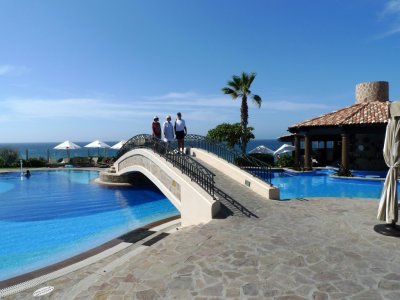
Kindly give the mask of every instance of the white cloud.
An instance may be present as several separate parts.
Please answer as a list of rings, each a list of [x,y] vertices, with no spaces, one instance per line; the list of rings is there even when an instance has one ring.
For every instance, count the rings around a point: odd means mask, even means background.
[[[308,111],[313,110],[330,109],[331,107],[327,105],[323,104],[313,103],[300,102],[280,101],[269,101],[271,102],[266,102],[265,104],[268,109],[279,111]]]
[[[146,101],[150,102],[154,105],[159,105],[169,107],[187,109],[194,109],[200,107],[207,108],[238,108],[240,105],[240,99],[233,101],[229,96],[217,95],[202,95],[191,92],[179,93],[175,92],[164,95],[150,97],[146,97]],[[332,108],[330,106],[323,104],[300,101],[278,100],[264,99],[262,105],[266,109],[277,111],[306,111]],[[249,105],[252,105],[251,100],[249,100]],[[287,97],[292,99],[294,97]]]
[[[165,115],[181,111],[185,118],[200,121],[211,120],[219,120],[226,123],[237,117],[239,113],[240,101],[234,101],[227,96],[211,95],[202,95],[190,92],[184,93],[171,93],[164,95],[129,101],[122,101],[87,98],[46,99],[28,98],[19,98],[7,99],[0,101],[0,123],[39,120],[69,120],[96,121],[100,120],[113,121],[128,121],[151,120],[154,115],[159,115],[162,121]],[[261,107],[267,111],[287,112],[300,111],[314,111],[328,110],[329,106],[322,104],[297,101],[275,100],[266,99]]]
[[[381,19],[388,20],[391,22],[391,28],[379,36],[378,38],[384,38],[395,34],[400,33],[400,0],[388,0],[385,5],[382,12],[380,14]]]
[[[9,75],[18,76],[23,74],[29,71],[29,68],[22,66],[10,65],[6,64],[4,65],[0,65],[0,76],[5,76]]]
[[[383,14],[395,14],[399,15],[400,13],[400,1],[398,0],[389,0],[386,4],[384,9]]]
[[[134,105],[129,105],[125,103],[114,103],[97,99],[73,98],[71,99],[9,99],[0,102],[0,122],[29,120],[36,119],[66,119],[70,118],[77,119],[110,119],[127,118],[145,115],[145,111],[135,109]]]

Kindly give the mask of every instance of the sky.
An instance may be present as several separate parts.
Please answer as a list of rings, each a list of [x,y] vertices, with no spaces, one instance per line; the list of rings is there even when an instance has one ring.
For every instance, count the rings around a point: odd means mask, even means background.
[[[175,119],[176,112],[181,111],[190,133],[205,135],[207,131],[224,122],[234,123],[240,121],[240,101],[235,101],[221,92],[228,80],[244,71],[258,73],[250,90],[262,98],[261,109],[249,103],[249,125],[254,127],[256,139],[273,139],[287,133],[287,127],[301,121],[353,104],[356,83],[371,81],[388,81],[390,86],[390,100],[400,100],[400,0],[202,0],[121,0],[117,1],[45,0],[0,0],[0,143],[31,142],[91,141],[97,139],[112,141],[127,139],[137,134],[151,132],[151,123],[154,116],[159,116],[162,122],[169,113]]]

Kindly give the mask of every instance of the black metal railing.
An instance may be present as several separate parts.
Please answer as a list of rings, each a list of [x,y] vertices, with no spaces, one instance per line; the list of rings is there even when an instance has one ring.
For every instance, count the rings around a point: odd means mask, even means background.
[[[179,152],[176,142],[167,143],[148,134],[141,134],[133,137],[125,143],[118,153],[116,160],[131,150],[138,148],[145,148],[150,149],[164,158],[169,162],[201,187],[215,199],[215,191],[214,187],[215,183],[214,177],[216,175],[191,157],[183,153]]]
[[[253,157],[233,149],[229,149],[225,144],[219,143],[200,135],[190,134],[185,137],[185,145],[195,148],[199,148],[207,151],[212,153],[225,160],[239,167],[250,174],[259,178],[265,181],[270,184],[272,180],[272,170],[271,166]]]

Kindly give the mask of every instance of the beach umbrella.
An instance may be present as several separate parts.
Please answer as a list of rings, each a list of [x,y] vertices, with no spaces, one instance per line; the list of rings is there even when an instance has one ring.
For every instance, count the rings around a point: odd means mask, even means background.
[[[59,150],[67,150],[68,159],[70,159],[70,150],[82,148],[80,146],[68,140],[54,147],[54,149]]]
[[[259,145],[261,146],[258,146],[249,152],[251,154],[259,153],[262,154],[274,154],[274,150],[271,149],[263,145]]]
[[[126,142],[125,140],[121,140],[121,141],[111,147],[113,149],[119,150]]]
[[[97,148],[98,150],[98,156],[99,154],[99,149],[102,148],[107,149],[105,148],[110,148],[112,147],[107,144],[99,140],[95,140],[97,141],[94,141],[84,146],[86,148]]]
[[[397,188],[398,168],[400,164],[400,124],[399,119],[395,118],[393,113],[395,110],[400,108],[400,102],[395,102],[390,104],[390,113],[391,117],[388,121],[383,150],[383,154],[385,162],[389,168],[384,184],[379,205],[377,218],[389,224],[395,225],[398,220],[398,201]]]
[[[287,144],[284,144],[273,153],[274,155],[286,153],[291,152],[295,150],[295,147],[291,145]]]

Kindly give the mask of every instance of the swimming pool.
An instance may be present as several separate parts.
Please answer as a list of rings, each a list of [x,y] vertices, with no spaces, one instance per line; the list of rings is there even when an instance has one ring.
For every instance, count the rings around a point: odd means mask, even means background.
[[[272,184],[280,189],[280,195],[281,199],[286,199],[310,197],[338,197],[361,198],[375,198],[379,200],[383,186],[383,180],[366,180],[349,178],[343,179],[329,176],[329,172],[321,171],[302,173],[295,173],[284,171],[273,171]]]
[[[127,188],[110,188],[89,183],[99,176],[97,171],[60,170],[58,171],[34,171],[29,179],[21,177],[19,173],[5,173],[0,175],[0,281],[44,267],[81,253],[104,243],[125,233],[149,223],[180,214],[177,210],[159,190],[153,187]]]

